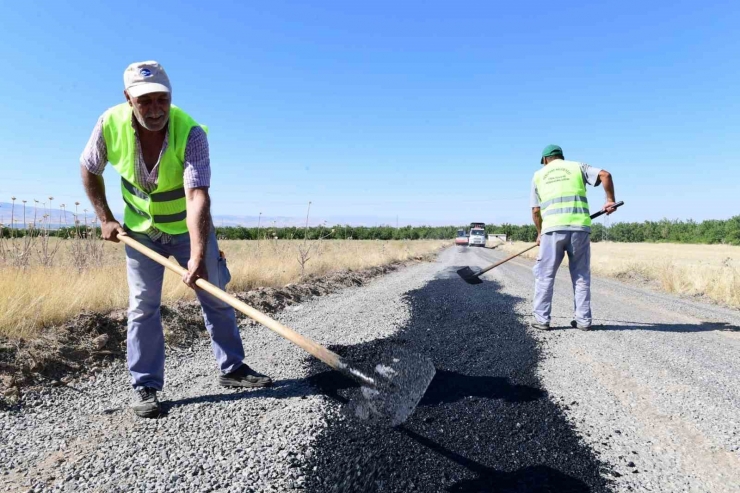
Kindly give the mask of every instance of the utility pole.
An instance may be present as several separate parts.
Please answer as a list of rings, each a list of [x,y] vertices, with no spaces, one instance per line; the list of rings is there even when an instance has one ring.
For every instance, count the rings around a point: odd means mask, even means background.
[[[398,215],[396,217],[396,228],[397,230],[399,226]]]
[[[601,241],[609,241],[609,216],[604,216],[604,220],[603,224],[604,226],[601,230]]]
[[[610,226],[610,218],[608,214],[607,214],[603,216],[603,220],[602,241],[608,241],[608,230]]]
[[[257,233],[257,249],[259,250],[260,231],[261,218],[262,212],[259,212],[258,222]]]

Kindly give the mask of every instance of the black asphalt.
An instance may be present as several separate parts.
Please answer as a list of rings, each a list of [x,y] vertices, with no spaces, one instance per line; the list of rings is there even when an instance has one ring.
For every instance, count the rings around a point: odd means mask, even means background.
[[[609,491],[608,471],[591,450],[581,442],[559,408],[543,389],[535,373],[541,351],[514,312],[514,305],[522,300],[503,294],[495,282],[488,281],[479,285],[468,285],[451,268],[439,278],[408,295],[411,308],[411,321],[394,337],[358,345],[332,347],[337,353],[369,368],[389,351],[410,350],[429,356],[437,369],[436,376],[417,410],[405,424],[396,428],[373,426],[352,417],[331,420],[327,429],[318,438],[309,465],[306,492],[598,492]],[[318,363],[312,363],[314,374],[311,379],[322,393],[344,404],[357,392],[356,385]]]

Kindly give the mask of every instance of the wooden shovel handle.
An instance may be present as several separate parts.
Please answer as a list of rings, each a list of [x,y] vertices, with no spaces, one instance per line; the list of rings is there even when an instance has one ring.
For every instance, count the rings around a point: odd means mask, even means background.
[[[535,244],[520,252],[512,255],[482,270],[476,274],[476,277],[496,267],[517,257],[538,246],[539,245]]]
[[[286,339],[297,345],[326,364],[335,369],[342,371],[346,371],[346,366],[342,361],[340,356],[252,307],[207,281],[203,279],[197,279],[195,285],[244,314],[253,320],[265,326]],[[129,236],[119,234],[117,238],[122,242],[181,276],[188,271],[174,261],[159,254],[135,240]]]
[[[525,253],[530,250],[531,250],[539,245],[536,244],[520,252],[512,255],[482,270],[476,274],[476,278],[477,277],[486,272]],[[590,216],[591,219],[594,219],[606,213],[602,210],[597,212]],[[613,205],[614,209],[624,205],[624,201],[619,201]]]

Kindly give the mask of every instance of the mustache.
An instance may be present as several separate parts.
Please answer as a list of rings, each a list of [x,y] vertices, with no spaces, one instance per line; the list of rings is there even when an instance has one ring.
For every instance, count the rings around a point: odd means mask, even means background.
[[[166,115],[166,112],[164,111],[159,111],[155,113],[148,113],[144,116],[147,118],[151,118],[153,119],[162,117]]]

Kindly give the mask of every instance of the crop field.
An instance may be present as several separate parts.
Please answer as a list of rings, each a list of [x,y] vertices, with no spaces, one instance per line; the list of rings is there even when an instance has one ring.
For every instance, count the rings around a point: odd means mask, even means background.
[[[671,293],[707,298],[740,309],[740,247],[723,245],[702,245],[659,243],[619,243],[601,242],[592,244],[592,271],[595,275],[615,278],[621,280],[643,282]],[[514,253],[523,250],[534,243],[514,242],[497,247],[507,252]],[[538,251],[534,249],[523,256],[535,260]],[[563,265],[567,267],[567,256]]]
[[[123,245],[93,240],[65,240],[41,237],[33,240],[22,238],[4,240],[3,255],[0,259],[0,304],[0,335],[15,338],[30,337],[42,326],[63,322],[83,311],[105,312],[126,307],[128,293]],[[380,241],[364,240],[301,241],[297,240],[266,240],[260,241],[222,240],[218,244],[225,254],[233,278],[227,290],[238,292],[261,286],[277,287],[296,282],[306,277],[323,275],[334,271],[363,269],[418,258],[451,244],[451,240]],[[193,298],[193,293],[173,273],[166,273],[162,300],[169,301]],[[19,260],[18,256],[26,254],[26,258]]]

